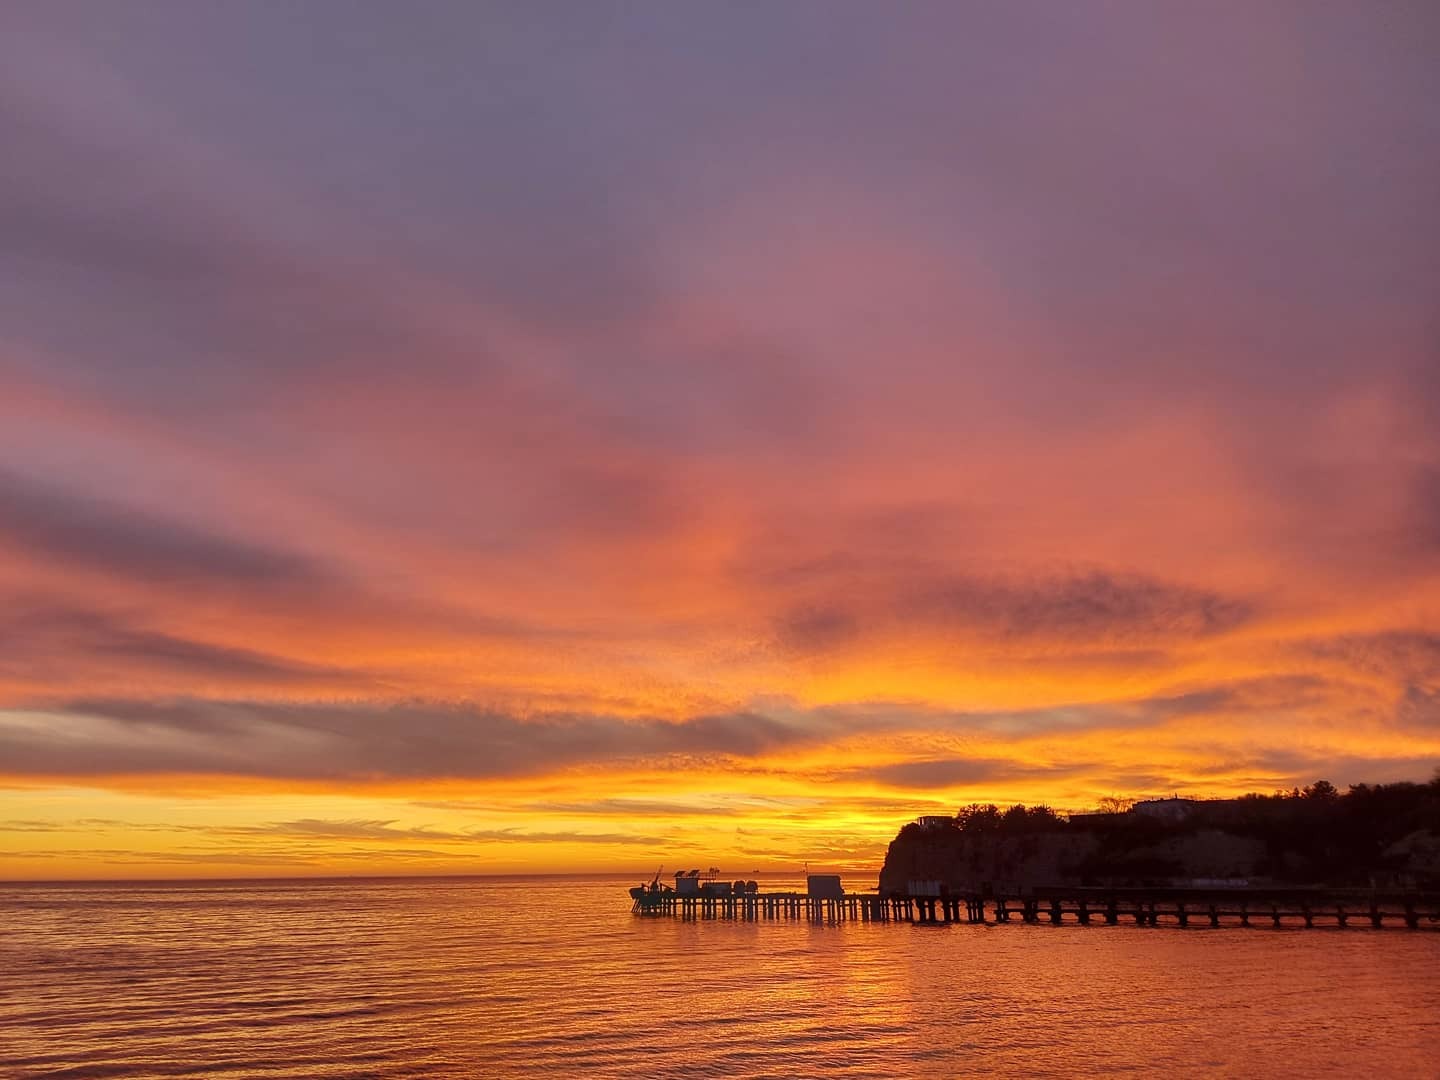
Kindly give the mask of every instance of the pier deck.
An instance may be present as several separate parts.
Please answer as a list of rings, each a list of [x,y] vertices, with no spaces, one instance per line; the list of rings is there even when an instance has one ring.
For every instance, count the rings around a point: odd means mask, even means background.
[[[1037,887],[985,894],[916,896],[855,892],[827,899],[796,892],[753,893],[727,896],[683,895],[665,891],[633,901],[636,914],[701,919],[899,922],[921,925],[1037,923],[1116,924],[1191,926],[1315,926],[1380,928],[1384,926],[1440,929],[1440,894],[1341,890],[1323,891],[1291,889],[1245,890],[1054,888]]]

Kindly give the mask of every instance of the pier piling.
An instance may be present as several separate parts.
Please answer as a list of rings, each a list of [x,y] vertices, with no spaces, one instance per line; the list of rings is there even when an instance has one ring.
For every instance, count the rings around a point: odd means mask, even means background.
[[[679,895],[670,890],[636,895],[631,910],[640,915],[677,915],[684,920],[807,921],[820,924],[905,922],[926,926],[958,924],[1010,924],[1016,914],[1024,924],[1046,923],[1059,927],[1072,915],[1077,924],[1088,925],[1097,914],[1109,927],[1131,919],[1136,926],[1172,925],[1184,929],[1193,925],[1250,927],[1252,915],[1258,914],[1276,928],[1303,923],[1303,927],[1367,925],[1372,929],[1401,925],[1411,930],[1440,925],[1440,893],[1388,893],[1360,890],[1257,889],[1227,892],[1172,888],[1128,889],[1060,886],[918,896],[873,892],[817,898],[800,892],[717,895]]]

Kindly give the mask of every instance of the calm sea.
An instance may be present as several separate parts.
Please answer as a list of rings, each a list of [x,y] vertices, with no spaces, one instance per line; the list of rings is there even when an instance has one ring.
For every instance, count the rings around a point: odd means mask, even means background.
[[[9,1077],[657,1077],[1238,1076],[1440,1076],[1440,931],[1032,926],[920,928],[907,925],[697,922],[631,916],[625,889],[633,879],[461,879],[0,886],[0,1074]]]

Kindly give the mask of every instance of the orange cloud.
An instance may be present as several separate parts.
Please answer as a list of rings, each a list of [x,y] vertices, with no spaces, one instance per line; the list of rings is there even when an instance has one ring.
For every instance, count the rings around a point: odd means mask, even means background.
[[[1,259],[13,288],[0,356],[0,808],[6,876],[599,868],[686,857],[791,867],[807,858],[870,865],[905,817],[978,799],[1087,807],[1104,794],[1209,793],[1424,776],[1440,755],[1440,386],[1434,352],[1434,135],[1422,103],[1433,66],[1400,15],[1356,37],[1350,16],[1254,19],[1241,51],[1206,18],[1086,14],[1102,26],[935,12],[931,29],[837,21],[820,58],[809,27],[772,17],[700,49],[607,24],[586,35],[497,34],[457,12],[452,34],[481,52],[383,69],[389,110],[355,112],[377,90],[335,53],[274,58],[263,86],[227,47],[234,28],[210,13],[171,21],[164,42],[100,11],[81,26],[37,5],[0,44],[5,204],[21,208]],[[495,113],[495,102],[525,102],[533,124]],[[214,58],[181,71],[155,53]],[[354,13],[380,41],[389,15]],[[657,54],[693,59],[658,78]]]

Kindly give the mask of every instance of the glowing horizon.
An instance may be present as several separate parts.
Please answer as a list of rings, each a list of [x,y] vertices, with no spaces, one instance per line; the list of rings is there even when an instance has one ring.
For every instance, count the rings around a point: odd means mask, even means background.
[[[1296,786],[1429,779],[1440,762],[1440,378],[1436,20],[1425,10],[1223,5],[1187,12],[1129,3],[1065,11],[984,4],[902,15],[847,3],[769,9],[368,10],[320,2],[291,13],[159,3],[132,9],[28,5],[0,16],[0,120],[10,152],[0,380],[0,879],[608,870],[875,865],[904,821],[980,801],[1086,809],[1106,795],[1230,795]]]

